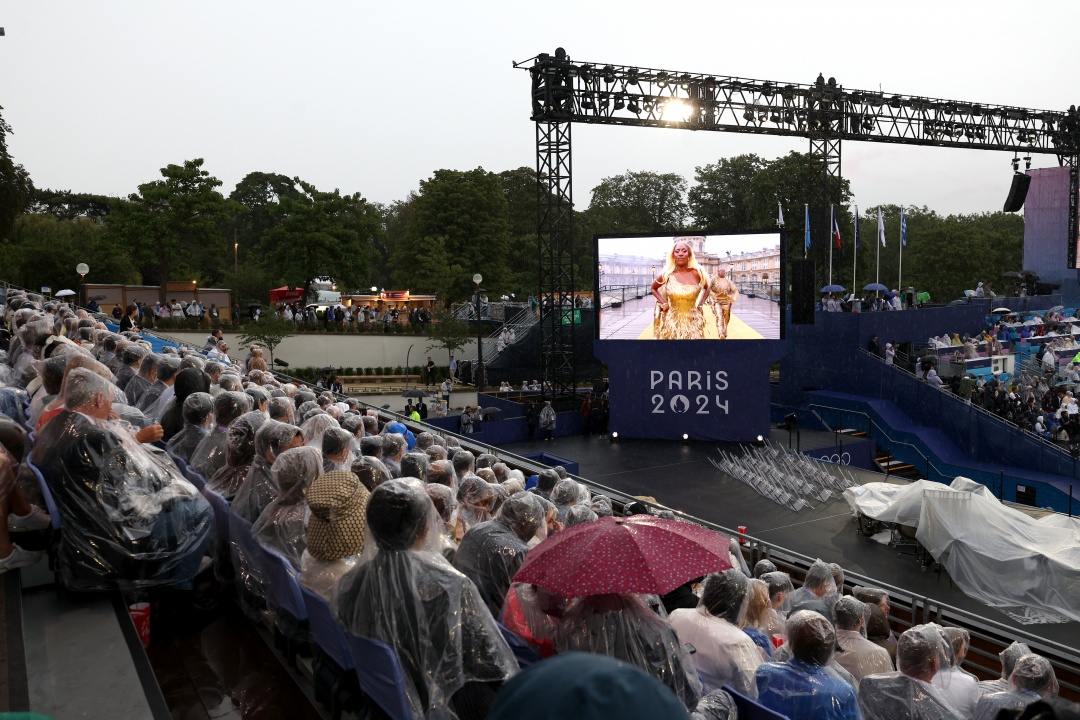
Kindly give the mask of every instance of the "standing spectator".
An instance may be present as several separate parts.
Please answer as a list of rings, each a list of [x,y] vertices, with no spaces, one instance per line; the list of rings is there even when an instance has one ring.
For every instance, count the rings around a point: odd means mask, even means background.
[[[458,363],[456,359],[452,354],[450,357],[449,371],[451,384],[458,382],[456,376],[458,368]]]
[[[429,355],[425,366],[426,372],[426,378],[425,385],[430,386],[435,384],[435,373],[436,367],[434,362]]]
[[[210,320],[212,324],[217,324],[220,319],[220,313],[215,303],[211,303],[209,314]]]
[[[882,352],[879,343],[878,337],[875,333],[870,340],[867,347],[868,351],[873,355],[877,357],[882,357]]]
[[[123,310],[120,304],[116,304],[113,308],[112,313],[113,318],[118,321],[123,317]]]
[[[555,430],[557,419],[556,414],[551,405],[551,401],[545,401],[545,405],[540,413],[539,418],[540,425],[543,432],[545,441],[552,440],[554,430]]]
[[[582,403],[579,413],[582,421],[582,433],[584,437],[589,437],[591,433],[591,422],[593,410],[591,393],[587,393]]]

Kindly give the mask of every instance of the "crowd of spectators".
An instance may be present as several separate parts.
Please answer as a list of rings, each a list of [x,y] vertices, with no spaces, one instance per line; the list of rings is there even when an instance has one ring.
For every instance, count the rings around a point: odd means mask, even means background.
[[[555,467],[530,476],[487,453],[476,455],[451,436],[416,431],[353,400],[283,382],[248,361],[223,364],[194,349],[165,348],[156,354],[137,332],[114,333],[95,318],[22,293],[9,296],[4,323],[14,334],[0,357],[0,413],[9,419],[0,456],[0,506],[9,518],[0,535],[0,572],[36,562],[41,554],[20,549],[11,537],[49,526],[24,471],[32,462],[53,494],[64,528],[60,559],[64,582],[73,588],[189,587],[201,572],[234,579],[241,606],[257,621],[277,622],[282,611],[270,601],[270,578],[240,542],[217,543],[209,496],[224,498],[231,513],[250,524],[253,540],[285,560],[307,588],[327,600],[336,620],[348,633],[390,645],[402,666],[408,703],[418,718],[653,717],[735,718],[729,687],[794,720],[828,718],[985,720],[1039,701],[1054,703],[1058,685],[1049,662],[1018,645],[1004,652],[1001,680],[980,684],[962,668],[969,638],[957,629],[920,624],[896,636],[889,627],[887,594],[858,586],[847,596],[841,568],[816,561],[797,591],[788,575],[765,560],[750,570],[733,549],[730,569],[690,581],[666,595],[610,594],[568,598],[513,579],[529,553],[549,536],[614,514],[619,507]],[[523,671],[506,638],[514,636],[543,659]],[[653,513],[641,503],[629,503],[620,514]],[[206,487],[201,494],[184,468],[200,474]],[[32,441],[17,430],[26,424],[35,429]]]

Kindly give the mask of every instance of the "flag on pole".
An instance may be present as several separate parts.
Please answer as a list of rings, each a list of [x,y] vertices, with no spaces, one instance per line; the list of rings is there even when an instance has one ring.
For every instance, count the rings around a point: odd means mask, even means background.
[[[805,207],[805,249],[809,250],[811,246],[810,217],[809,213],[808,204]]]
[[[784,219],[783,215],[782,206],[778,200],[778,227],[784,227]]]
[[[855,208],[855,249],[858,250],[861,246],[861,233],[859,223],[859,214],[857,206]]]
[[[883,217],[881,209],[879,207],[878,214],[878,233],[880,242],[882,247],[886,246],[885,234]]]
[[[905,213],[903,208],[901,208],[900,231],[901,229],[901,243],[902,247],[906,247],[906,220]]]
[[[841,242],[841,238],[837,220],[834,213],[833,218],[833,235],[835,239],[837,250],[842,248]]]

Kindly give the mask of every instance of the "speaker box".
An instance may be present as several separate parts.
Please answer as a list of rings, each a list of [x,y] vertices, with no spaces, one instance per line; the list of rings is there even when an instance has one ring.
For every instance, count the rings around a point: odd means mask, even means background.
[[[1030,184],[1031,180],[1031,176],[1023,173],[1014,173],[1010,190],[1004,206],[1003,212],[1017,212],[1023,207]]]
[[[815,273],[815,261],[811,259],[792,260],[790,265],[792,296],[791,303],[793,324],[814,324],[816,290]]]

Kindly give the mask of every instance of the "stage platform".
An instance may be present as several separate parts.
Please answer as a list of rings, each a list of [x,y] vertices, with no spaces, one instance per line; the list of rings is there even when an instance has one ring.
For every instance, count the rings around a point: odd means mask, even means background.
[[[640,299],[628,299],[618,308],[605,307],[600,310],[600,340],[629,339],[651,339],[655,300],[650,294]],[[780,309],[778,303],[766,299],[741,295],[732,307],[731,315],[732,323],[729,332],[730,339],[779,339]],[[707,338],[716,339],[711,309],[705,307]]]
[[[628,494],[653,497],[658,503],[727,528],[746,526],[748,535],[811,557],[837,563],[849,570],[965,610],[1066,646],[1080,648],[1080,623],[1023,625],[961,592],[944,572],[924,570],[912,554],[898,555],[896,550],[859,534],[851,510],[840,496],[797,513],[768,501],[747,486],[731,478],[708,462],[710,457],[716,458],[720,449],[733,453],[744,452],[743,444],[683,443],[669,441],[623,440],[613,443],[605,437],[595,436],[588,438],[578,436],[508,445],[504,449],[521,454],[543,450],[578,461],[581,477]],[[834,433],[801,431],[802,451],[816,443],[834,445]],[[887,480],[883,474],[855,468],[846,468],[863,483]],[[771,441],[787,446],[788,432],[774,428]],[[866,441],[840,435],[839,440],[845,446]],[[834,470],[836,466],[823,462],[824,467]]]

